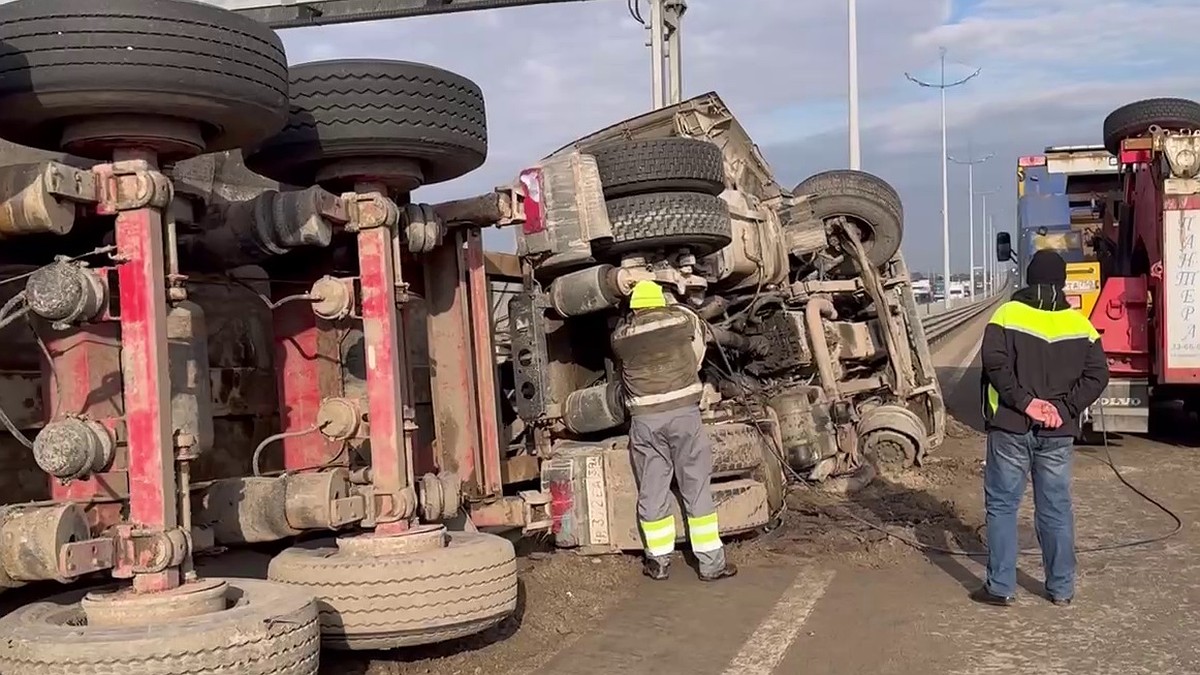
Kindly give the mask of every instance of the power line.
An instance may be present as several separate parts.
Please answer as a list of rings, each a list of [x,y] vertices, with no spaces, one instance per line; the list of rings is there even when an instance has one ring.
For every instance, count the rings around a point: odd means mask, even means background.
[[[948,168],[946,159],[948,155],[947,142],[946,103],[946,89],[962,85],[979,75],[982,69],[976,69],[973,73],[962,79],[952,82],[947,82],[945,69],[946,61],[946,48],[939,48],[940,60],[940,77],[938,82],[929,82],[921,80],[906,72],[904,77],[923,88],[935,88],[940,90],[941,100],[941,127],[942,145],[940,159],[942,171],[942,205],[943,227],[943,272],[947,291],[943,299],[948,310],[951,304],[949,291],[950,264],[948,197]]]
[[[628,10],[632,18],[633,18],[639,23],[645,26],[646,22],[640,12],[640,8],[637,0],[628,0],[627,4]]]

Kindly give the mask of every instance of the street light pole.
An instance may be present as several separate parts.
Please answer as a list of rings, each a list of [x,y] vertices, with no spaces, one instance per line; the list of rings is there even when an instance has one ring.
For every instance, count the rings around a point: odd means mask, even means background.
[[[667,34],[666,39],[667,47],[668,69],[667,83],[668,97],[667,101],[670,106],[682,102],[682,60],[681,21],[687,9],[687,0],[670,0],[665,3],[664,11]]]
[[[682,94],[682,63],[681,20],[688,7],[686,0],[649,0],[650,16],[648,21],[642,20],[636,0],[630,0],[629,9],[634,19],[642,22],[650,33],[649,39],[652,67],[651,77],[652,85],[652,101],[655,110],[681,102]]]
[[[969,222],[970,242],[969,246],[970,266],[970,300],[975,301],[975,284],[976,272],[974,216],[974,195],[973,170],[975,165],[984,163],[995,155],[991,154],[977,160],[973,158],[973,154],[969,144],[967,160],[963,161],[958,160],[951,156],[947,156],[948,161],[967,166],[968,172],[969,216]],[[985,289],[986,294],[986,272],[983,272]]]
[[[849,136],[849,168],[853,170],[861,170],[861,158],[859,110],[858,72],[857,19],[856,0],[847,0],[848,22],[848,56]]]
[[[652,84],[652,103],[655,110],[666,106],[666,90],[664,82],[666,59],[666,32],[664,0],[650,0],[649,4],[650,14],[648,28],[650,32],[650,44],[652,68],[651,76]]]
[[[996,290],[996,286],[999,280],[998,261],[999,260],[993,259],[991,265],[992,269],[991,276],[991,286],[993,294]],[[994,225],[992,216],[989,212],[986,217],[989,236],[993,238],[995,237]]]
[[[984,291],[985,297],[990,296],[994,291],[994,280],[996,265],[993,248],[991,253],[986,253],[994,241],[994,234],[991,230],[990,217],[987,207],[987,196],[1000,192],[998,188],[978,193],[982,200],[982,215],[981,224],[983,231],[985,253],[983,259]]]
[[[942,174],[942,208],[943,230],[943,253],[944,301],[946,309],[950,309],[951,301],[949,289],[950,281],[950,259],[948,197],[947,134],[946,111],[946,90],[964,84],[978,75],[982,69],[977,69],[970,75],[960,80],[947,83],[945,75],[946,49],[940,47],[940,79],[937,83],[923,81],[905,72],[905,77],[921,87],[939,89],[941,96],[941,133],[942,145],[940,159]]]

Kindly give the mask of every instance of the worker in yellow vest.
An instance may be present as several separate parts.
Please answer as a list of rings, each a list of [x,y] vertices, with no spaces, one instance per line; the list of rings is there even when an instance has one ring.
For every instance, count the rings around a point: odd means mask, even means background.
[[[701,581],[714,581],[736,575],[737,568],[726,561],[718,530],[717,516],[710,485],[712,466],[712,447],[701,418],[700,406],[702,387],[698,372],[706,349],[706,334],[703,319],[679,304],[669,303],[661,286],[651,281],[640,281],[633,288],[628,314],[619,322],[612,336],[612,350],[618,362],[627,407],[631,416],[629,444],[638,491],[637,511],[645,548],[645,574],[655,580],[666,580],[676,538],[675,520],[670,509],[672,477],[676,481],[684,504],[691,547],[698,559]]]

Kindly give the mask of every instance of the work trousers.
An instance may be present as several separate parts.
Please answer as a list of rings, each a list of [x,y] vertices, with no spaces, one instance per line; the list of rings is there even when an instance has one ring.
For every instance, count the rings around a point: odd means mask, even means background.
[[[704,430],[699,408],[693,405],[672,411],[632,416],[629,439],[633,468],[638,487],[638,516],[647,556],[666,562],[674,550],[676,535],[675,520],[670,507],[673,496],[671,491],[672,477],[677,482],[687,521],[687,529],[692,549],[699,561],[700,573],[707,576],[717,573],[725,567],[725,556],[718,532],[717,516],[710,485],[712,466],[712,444]]]
[[[1039,437],[1032,433],[1017,434],[998,430],[988,432],[986,463],[984,478],[988,552],[987,587],[994,596],[1013,597],[1016,590],[1016,566],[1019,550],[1017,527],[1017,513],[1024,494],[1027,473],[1032,475],[1037,539],[1042,553],[1046,591],[1053,598],[1073,598],[1076,566],[1074,542],[1074,522],[1071,491],[1072,437]]]

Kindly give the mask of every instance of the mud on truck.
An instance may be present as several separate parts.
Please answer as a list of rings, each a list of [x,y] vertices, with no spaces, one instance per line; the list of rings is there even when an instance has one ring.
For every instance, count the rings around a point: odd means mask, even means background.
[[[711,93],[622,122],[570,144],[520,176],[525,218],[518,232],[519,286],[507,307],[508,342],[502,372],[507,462],[523,456],[539,458],[543,499],[549,499],[549,526],[558,545],[594,552],[641,549],[635,514],[636,491],[625,435],[627,415],[608,340],[625,299],[639,280],[654,280],[706,321],[707,347],[702,367],[704,419],[714,443],[713,489],[723,535],[751,532],[769,526],[783,507],[785,481],[794,476],[848,490],[866,483],[878,468],[916,466],[944,437],[945,409],[900,252],[903,212],[897,193],[877,176],[851,170],[816,174],[789,191],[780,187],[759,151],[719,97]]]
[[[513,544],[483,528],[552,536],[557,545],[593,552],[640,549],[621,403],[608,354],[608,323],[636,279],[657,279],[708,321],[711,342],[704,370],[706,418],[718,447],[715,478],[726,533],[756,531],[780,511],[788,469],[814,480],[864,477],[874,465],[914,465],[943,438],[944,410],[900,254],[902,210],[894,190],[868,174],[830,171],[785,192],[723,102],[712,94],[630,120],[564,148],[492,192],[434,205],[413,201],[414,190],[470,173],[487,157],[487,125],[481,88],[461,76],[427,65],[378,59],[289,64],[278,36],[259,23],[210,5],[179,0],[17,0],[0,8],[0,313],[0,490],[0,602],[19,605],[0,620],[0,673],[316,673],[320,649],[388,649],[448,640],[485,630],[515,611],[518,590]],[[279,546],[263,579],[209,577],[205,559],[245,544]],[[484,254],[481,227],[519,226],[518,256]],[[14,588],[86,582],[62,595],[34,602]]]

